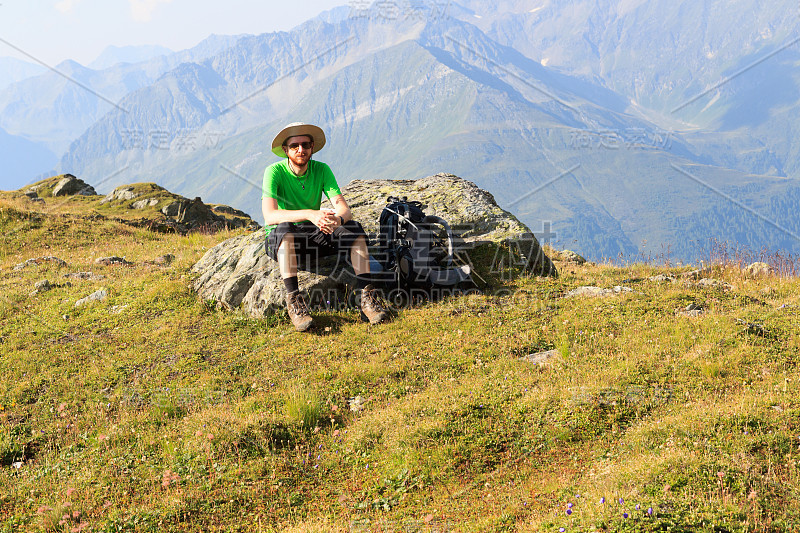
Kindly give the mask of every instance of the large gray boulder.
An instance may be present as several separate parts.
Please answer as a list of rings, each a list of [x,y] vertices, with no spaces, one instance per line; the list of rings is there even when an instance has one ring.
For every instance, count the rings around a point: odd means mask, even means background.
[[[543,276],[557,276],[555,266],[543,252],[536,238],[525,225],[497,205],[492,195],[470,182],[449,174],[439,174],[419,180],[355,180],[342,190],[351,208],[354,219],[360,222],[369,236],[377,235],[379,215],[390,196],[402,197],[423,202],[426,214],[440,216],[449,222],[457,238],[456,256],[472,264],[476,276],[489,277],[490,271],[511,268]],[[212,300],[226,308],[242,307],[246,313],[258,317],[284,306],[285,293],[276,262],[266,256],[264,246],[264,229],[227,240],[208,251],[193,268],[196,278],[193,287],[203,300]],[[337,258],[333,257],[305,267],[299,274],[300,285],[309,295],[312,306],[339,307],[347,302],[351,294],[349,290],[355,279],[351,269],[337,264]]]
[[[52,196],[56,197],[63,196],[71,196],[75,195],[92,196],[97,194],[94,188],[71,174],[66,174],[55,186],[52,192]]]

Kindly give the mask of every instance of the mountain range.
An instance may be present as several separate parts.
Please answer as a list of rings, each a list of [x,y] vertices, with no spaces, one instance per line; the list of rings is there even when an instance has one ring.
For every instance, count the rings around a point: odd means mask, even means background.
[[[97,58],[86,66],[94,70],[103,70],[114,66],[120,63],[127,63],[132,64],[145,62],[153,58],[172,55],[174,52],[168,48],[156,45],[143,45],[139,46],[107,46]]]
[[[238,36],[211,36],[192,49],[167,55],[160,55],[138,63],[124,63],[123,58],[151,54],[160,49],[107,49],[95,62],[113,62],[113,66],[98,71],[73,61],[66,61],[36,76],[29,76],[0,90],[0,126],[9,136],[18,137],[17,144],[26,141],[36,147],[30,151],[12,152],[7,144],[0,145],[3,161],[13,168],[28,169],[26,174],[9,173],[1,183],[30,183],[52,172],[55,164],[73,141],[82,135],[90,125],[99,120],[127,94],[152,83],[165,73],[186,62],[199,61],[217,53],[237,40]]]
[[[9,57],[0,57],[0,91],[12,84],[40,74],[45,71],[45,67],[18,59]]]
[[[55,170],[75,174],[104,192],[122,183],[151,180],[188,197],[203,196],[258,216],[263,168],[276,160],[268,149],[273,135],[286,123],[299,120],[319,123],[330,141],[319,157],[330,164],[342,185],[353,179],[409,179],[449,171],[493,192],[500,205],[515,214],[545,242],[575,249],[591,259],[664,256],[689,261],[707,258],[715,242],[795,254],[800,252],[800,223],[793,213],[800,197],[798,148],[792,141],[797,124],[800,63],[797,6],[786,0],[765,6],[757,1],[576,0],[568,3],[504,0],[491,4],[462,0],[457,3],[378,2],[367,8],[341,7],[289,31],[255,36],[213,37],[192,50],[97,70],[71,63],[0,90],[0,128],[62,157]],[[44,173],[48,157],[38,156]]]

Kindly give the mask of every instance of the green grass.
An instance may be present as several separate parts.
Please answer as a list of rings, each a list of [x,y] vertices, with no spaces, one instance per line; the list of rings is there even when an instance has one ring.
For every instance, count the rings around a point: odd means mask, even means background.
[[[191,292],[191,266],[213,245],[235,234],[158,235],[105,218],[91,217],[50,200],[34,214],[21,199],[0,205],[0,231],[4,237],[0,269],[0,531],[340,531],[568,531],[787,531],[800,529],[798,502],[800,446],[798,279],[790,278],[747,279],[738,268],[719,267],[713,276],[735,286],[731,291],[647,280],[650,275],[688,271],[647,265],[560,265],[560,278],[491,279],[492,291],[399,310],[393,322],[375,327],[362,324],[356,311],[320,312],[317,334],[296,334],[284,314],[258,320],[208,305]],[[563,299],[563,294],[580,285],[630,286],[635,292],[602,299]],[[106,301],[75,309],[74,302],[104,286],[110,291]],[[559,355],[547,366],[534,366],[519,357],[552,349]],[[12,268],[28,258],[56,255],[68,264],[43,263],[17,272]],[[93,260],[110,255],[124,256],[133,267],[99,266]],[[33,285],[43,278],[62,286],[32,297]],[[694,319],[675,314],[694,302],[706,311]],[[63,274],[90,271],[104,280],[69,280]],[[149,262],[167,252],[177,257],[167,268]],[[351,410],[349,400],[357,395],[365,399],[362,410]],[[759,324],[765,334],[754,334],[739,321]]]

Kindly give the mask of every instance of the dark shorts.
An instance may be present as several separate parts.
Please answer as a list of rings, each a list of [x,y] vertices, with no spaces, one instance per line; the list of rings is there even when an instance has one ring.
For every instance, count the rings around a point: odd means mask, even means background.
[[[366,235],[360,223],[352,220],[340,227],[336,228],[332,234],[325,234],[316,226],[308,221],[297,224],[291,223],[282,223],[275,227],[266,238],[266,249],[268,256],[277,261],[277,252],[286,234],[292,233],[294,237],[295,249],[298,259],[304,262],[312,261],[339,253],[348,252],[357,238],[363,236],[366,240]]]

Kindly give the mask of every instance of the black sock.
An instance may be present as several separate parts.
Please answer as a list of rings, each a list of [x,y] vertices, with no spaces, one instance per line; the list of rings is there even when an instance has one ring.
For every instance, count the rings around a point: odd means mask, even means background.
[[[356,287],[358,290],[362,290],[368,285],[372,283],[372,278],[371,274],[356,275]]]
[[[289,278],[283,278],[284,285],[288,293],[292,294],[291,293],[299,291],[299,284],[297,275]]]

